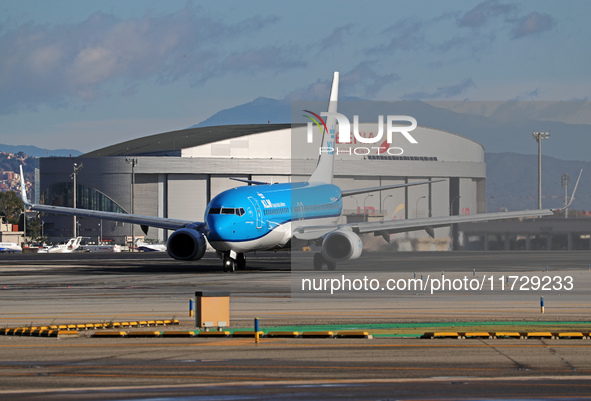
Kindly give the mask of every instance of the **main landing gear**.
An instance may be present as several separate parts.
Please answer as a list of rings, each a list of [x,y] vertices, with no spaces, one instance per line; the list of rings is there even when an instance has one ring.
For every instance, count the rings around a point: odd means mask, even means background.
[[[232,251],[222,253],[223,271],[226,272],[234,272],[237,270],[245,270],[246,266],[246,261],[244,253],[237,253]]]
[[[314,254],[313,264],[314,270],[318,271],[322,269],[323,265],[326,264],[328,269],[332,271],[336,269],[336,262],[327,261],[325,257],[320,253],[319,252]]]

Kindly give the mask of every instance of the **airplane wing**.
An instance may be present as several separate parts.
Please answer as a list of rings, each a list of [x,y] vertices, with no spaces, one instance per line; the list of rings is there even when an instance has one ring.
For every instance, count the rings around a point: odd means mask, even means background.
[[[459,223],[510,219],[515,218],[528,218],[554,215],[555,212],[561,211],[569,207],[575,199],[575,195],[583,170],[581,169],[569,202],[563,208],[557,209],[546,209],[506,212],[492,213],[486,213],[471,215],[461,215],[432,217],[416,219],[395,220],[383,221],[350,223],[333,226],[307,226],[299,227],[294,230],[293,237],[303,240],[314,240],[322,238],[331,232],[338,230],[351,230],[357,234],[374,233],[374,236],[383,236],[385,240],[389,242],[389,235],[397,233],[424,230],[432,237],[434,236],[433,229]]]
[[[492,213],[487,213],[472,215],[461,215],[434,217],[414,219],[351,223],[334,226],[318,226],[300,227],[294,230],[293,236],[298,239],[305,240],[312,240],[324,237],[327,234],[338,229],[351,230],[357,234],[372,233],[376,236],[382,235],[388,241],[390,234],[421,230],[425,230],[431,235],[434,228],[443,227],[458,223],[508,219],[547,216],[555,214],[552,209],[543,209],[538,210]]]
[[[165,229],[170,229],[174,230],[185,227],[191,224],[204,225],[204,223],[197,223],[193,221],[164,218],[160,217],[146,216],[122,213],[96,211],[85,209],[36,204],[28,204],[31,210],[39,211],[54,214],[66,215],[95,218],[99,219],[123,222],[128,223]]]
[[[175,230],[193,224],[197,225],[196,229],[199,230],[204,227],[204,223],[186,220],[171,219],[167,218],[148,216],[137,215],[124,213],[107,212],[58,206],[35,204],[30,203],[27,198],[25,190],[24,177],[21,165],[21,197],[24,203],[32,210],[55,214],[95,218],[106,220],[116,221],[158,228]]]

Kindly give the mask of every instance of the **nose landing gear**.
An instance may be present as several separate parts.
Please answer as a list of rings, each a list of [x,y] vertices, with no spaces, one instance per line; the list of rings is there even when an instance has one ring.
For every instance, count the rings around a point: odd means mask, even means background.
[[[224,255],[222,261],[223,259],[223,271],[226,272],[235,272],[236,268],[236,261],[228,255]]]
[[[245,270],[246,266],[246,261],[244,253],[237,253],[233,251],[225,252],[222,254],[223,269],[224,272],[234,272],[237,270]]]

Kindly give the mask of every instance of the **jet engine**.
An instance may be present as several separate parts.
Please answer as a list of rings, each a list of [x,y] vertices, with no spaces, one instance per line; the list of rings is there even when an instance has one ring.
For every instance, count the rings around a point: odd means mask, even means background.
[[[362,242],[358,235],[352,231],[346,230],[337,230],[328,234],[324,239],[322,245],[322,254],[327,261],[336,263],[352,259],[356,259],[359,258],[362,252]]]
[[[196,260],[200,259],[204,256],[206,249],[206,240],[204,234],[193,228],[188,227],[186,228],[178,229],[171,234],[167,242],[167,253],[173,258],[179,260]]]

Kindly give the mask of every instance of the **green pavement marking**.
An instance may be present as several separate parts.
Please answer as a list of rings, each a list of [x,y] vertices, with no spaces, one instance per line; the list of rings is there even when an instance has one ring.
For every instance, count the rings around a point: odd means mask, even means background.
[[[366,331],[374,337],[421,337],[425,332],[440,331],[468,332],[495,331],[517,332],[538,331],[567,331],[571,332],[591,331],[591,321],[489,321],[473,322],[444,322],[422,323],[402,323],[394,324],[390,323],[374,324],[317,325],[299,326],[282,326],[262,327],[258,329],[266,334],[270,331],[288,331],[292,332],[317,331],[331,331],[336,333],[340,331],[357,330]],[[250,330],[249,328],[229,329],[229,332]]]

